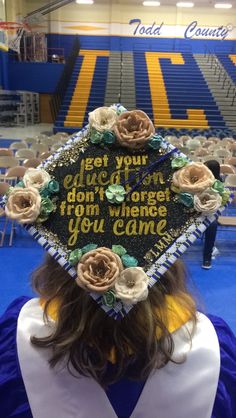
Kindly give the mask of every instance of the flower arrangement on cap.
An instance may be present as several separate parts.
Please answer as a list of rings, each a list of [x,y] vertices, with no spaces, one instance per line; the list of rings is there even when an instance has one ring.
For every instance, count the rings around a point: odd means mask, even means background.
[[[104,247],[99,247],[95,244],[89,244],[84,247],[70,252],[69,261],[72,265],[77,265],[77,276],[76,281],[79,286],[90,292],[95,292],[101,294],[103,303],[109,307],[113,307],[117,299],[121,300],[125,304],[130,305],[146,299],[148,295],[148,277],[142,268],[137,266],[138,262],[135,258],[129,255],[124,247],[120,245],[113,245],[111,249]]]
[[[144,184],[144,179],[159,169],[159,165],[169,160],[167,182],[171,183],[171,189],[176,194],[174,200],[184,205],[187,211],[206,215],[216,213],[218,209],[224,206],[230,198],[230,193],[219,180],[216,180],[212,173],[204,164],[192,162],[171,145],[165,142],[160,135],[156,134],[154,126],[147,114],[140,110],[127,111],[121,104],[108,107],[100,107],[89,113],[89,125],[82,131],[79,140],[71,141],[66,147],[66,152],[71,155],[71,150],[80,151],[75,155],[86,152],[96,154],[95,145],[110,150],[110,154],[116,154],[116,149],[122,147],[129,155],[136,151],[140,154],[144,151],[152,157],[149,164],[141,166],[135,176],[124,180],[122,184],[108,184],[104,194],[109,204],[118,205],[124,202],[125,198]],[[79,286],[89,292],[100,305],[104,306],[117,314],[122,310],[128,312],[131,306],[148,297],[148,287],[153,285],[151,278],[151,272],[139,266],[139,261],[125,250],[128,245],[123,240],[121,244],[113,245],[109,248],[95,243],[87,243],[82,239],[83,244],[78,248],[74,249],[63,247],[63,266],[66,265]],[[57,200],[64,198],[62,192],[57,196],[59,189],[59,184],[47,171],[40,167],[28,169],[23,178],[15,187],[11,187],[5,199],[5,212],[8,217],[22,224],[40,224],[48,220],[45,228],[50,228],[50,221],[55,219],[49,217],[52,212],[56,210]],[[77,172],[78,163],[73,158],[70,162]],[[145,265],[144,258],[140,259],[140,265]],[[50,161],[48,170],[55,174],[54,168],[50,170]],[[56,228],[60,229],[56,223],[53,230],[53,234]],[[103,238],[98,236],[98,242],[102,242]],[[40,225],[35,228],[40,231]],[[111,152],[113,145],[115,152]],[[63,154],[63,149],[58,154]]]
[[[51,213],[56,209],[56,199],[55,195],[59,190],[59,183],[55,180],[43,169],[29,168],[25,173],[21,181],[17,183],[15,187],[10,187],[6,196],[5,209],[6,216],[13,220],[15,220],[21,224],[26,224],[36,222],[40,223],[46,221]]]
[[[127,148],[131,150],[137,150],[144,149],[146,146],[150,148],[157,149],[161,147],[162,139],[160,135],[155,134],[155,128],[152,122],[146,113],[140,110],[127,111],[124,107],[119,105],[118,107],[111,106],[109,107],[100,107],[89,113],[89,130],[90,128],[89,136],[92,143],[100,145],[111,145],[116,142],[119,146]]]
[[[228,202],[230,198],[230,192],[221,181],[215,179],[214,175],[212,174],[211,170],[202,163],[198,162],[190,162],[187,158],[181,157],[174,158],[171,163],[173,169],[176,169],[173,175],[172,184],[172,190],[178,194],[178,200],[184,205],[189,208],[193,208],[196,212],[200,212],[205,215],[214,213]]]

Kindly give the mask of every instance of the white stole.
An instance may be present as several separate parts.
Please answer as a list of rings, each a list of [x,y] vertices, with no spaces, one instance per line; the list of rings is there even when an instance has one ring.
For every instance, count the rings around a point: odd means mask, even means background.
[[[163,368],[154,372],[147,380],[139,399],[132,413],[130,418],[210,418],[215,398],[219,376],[220,364],[219,343],[213,326],[207,317],[202,314],[198,313],[198,321],[190,348],[187,331],[191,329],[191,321],[172,334],[175,346],[173,358],[178,360],[182,354],[186,354],[186,360],[180,365],[170,362]],[[50,356],[50,350],[37,348],[30,343],[30,336],[44,337],[50,334],[50,329],[54,325],[45,325],[43,318],[43,312],[38,299],[32,299],[23,306],[18,319],[17,338],[18,355],[22,375],[32,413],[34,418],[117,418],[104,390],[91,378],[82,377],[76,378],[69,374],[66,368],[60,369],[51,369],[47,363]]]

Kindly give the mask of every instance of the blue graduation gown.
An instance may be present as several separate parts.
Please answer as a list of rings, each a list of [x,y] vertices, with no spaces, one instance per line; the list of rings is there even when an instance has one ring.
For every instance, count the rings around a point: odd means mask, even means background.
[[[7,418],[13,417],[18,418],[33,418],[28,400],[22,377],[18,359],[16,342],[17,320],[22,307],[30,298],[25,297],[21,297],[12,302],[0,320],[0,418]],[[236,418],[236,339],[229,327],[222,319],[209,314],[208,316],[214,327],[218,337],[220,347],[221,365],[218,386],[212,414],[212,418]],[[125,378],[109,387],[106,393],[116,413],[119,418],[128,418],[131,414],[143,389],[145,382],[132,382]]]

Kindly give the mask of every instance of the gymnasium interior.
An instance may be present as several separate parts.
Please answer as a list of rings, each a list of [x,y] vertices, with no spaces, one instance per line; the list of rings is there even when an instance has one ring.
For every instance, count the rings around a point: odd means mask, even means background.
[[[0,192],[5,195],[6,187],[19,180],[28,167],[36,167],[88,124],[88,113],[99,107],[120,103],[128,110],[140,109],[147,113],[154,124],[156,132],[194,161],[203,163],[213,159],[219,162],[224,183],[236,195],[236,0],[192,0],[194,2],[125,0],[0,0]],[[236,283],[235,276],[236,260],[236,196],[219,218],[217,234],[211,269],[202,269],[203,235],[199,237],[183,257],[188,269],[191,290],[195,295],[201,310],[221,316],[236,334]],[[42,260],[45,251],[33,240],[23,228],[8,219],[1,212],[0,223],[0,315],[13,299],[23,295],[33,295],[30,284],[30,273]],[[14,174],[15,166],[22,170]]]

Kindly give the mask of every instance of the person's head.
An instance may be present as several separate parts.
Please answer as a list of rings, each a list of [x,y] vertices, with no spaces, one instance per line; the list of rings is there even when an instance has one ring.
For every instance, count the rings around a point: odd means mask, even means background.
[[[168,321],[168,296],[173,296],[176,302],[189,314],[189,318],[195,321],[195,304],[186,287],[186,272],[182,261],[177,261],[150,290],[147,299],[136,304],[130,312],[122,320],[115,320],[107,315],[98,305],[87,292],[79,287],[69,274],[65,272],[53,258],[47,256],[44,263],[33,273],[33,288],[46,302],[44,309],[46,319],[50,314],[49,309],[55,301],[58,307],[56,325],[50,337],[43,339],[32,338],[32,342],[40,347],[50,347],[54,349],[51,360],[51,366],[55,366],[59,362],[66,358],[68,365],[81,374],[93,376],[100,384],[107,384],[117,380],[125,374],[129,373],[130,362],[138,366],[133,368],[130,377],[135,379],[146,378],[153,369],[162,367],[170,360],[173,349],[173,343],[171,335],[167,327]],[[115,354],[117,365],[112,374],[105,378],[107,363],[111,353]]]
[[[220,165],[218,161],[213,159],[214,160],[209,160],[204,163],[211,171],[216,179],[219,180],[221,180],[220,173]]]

